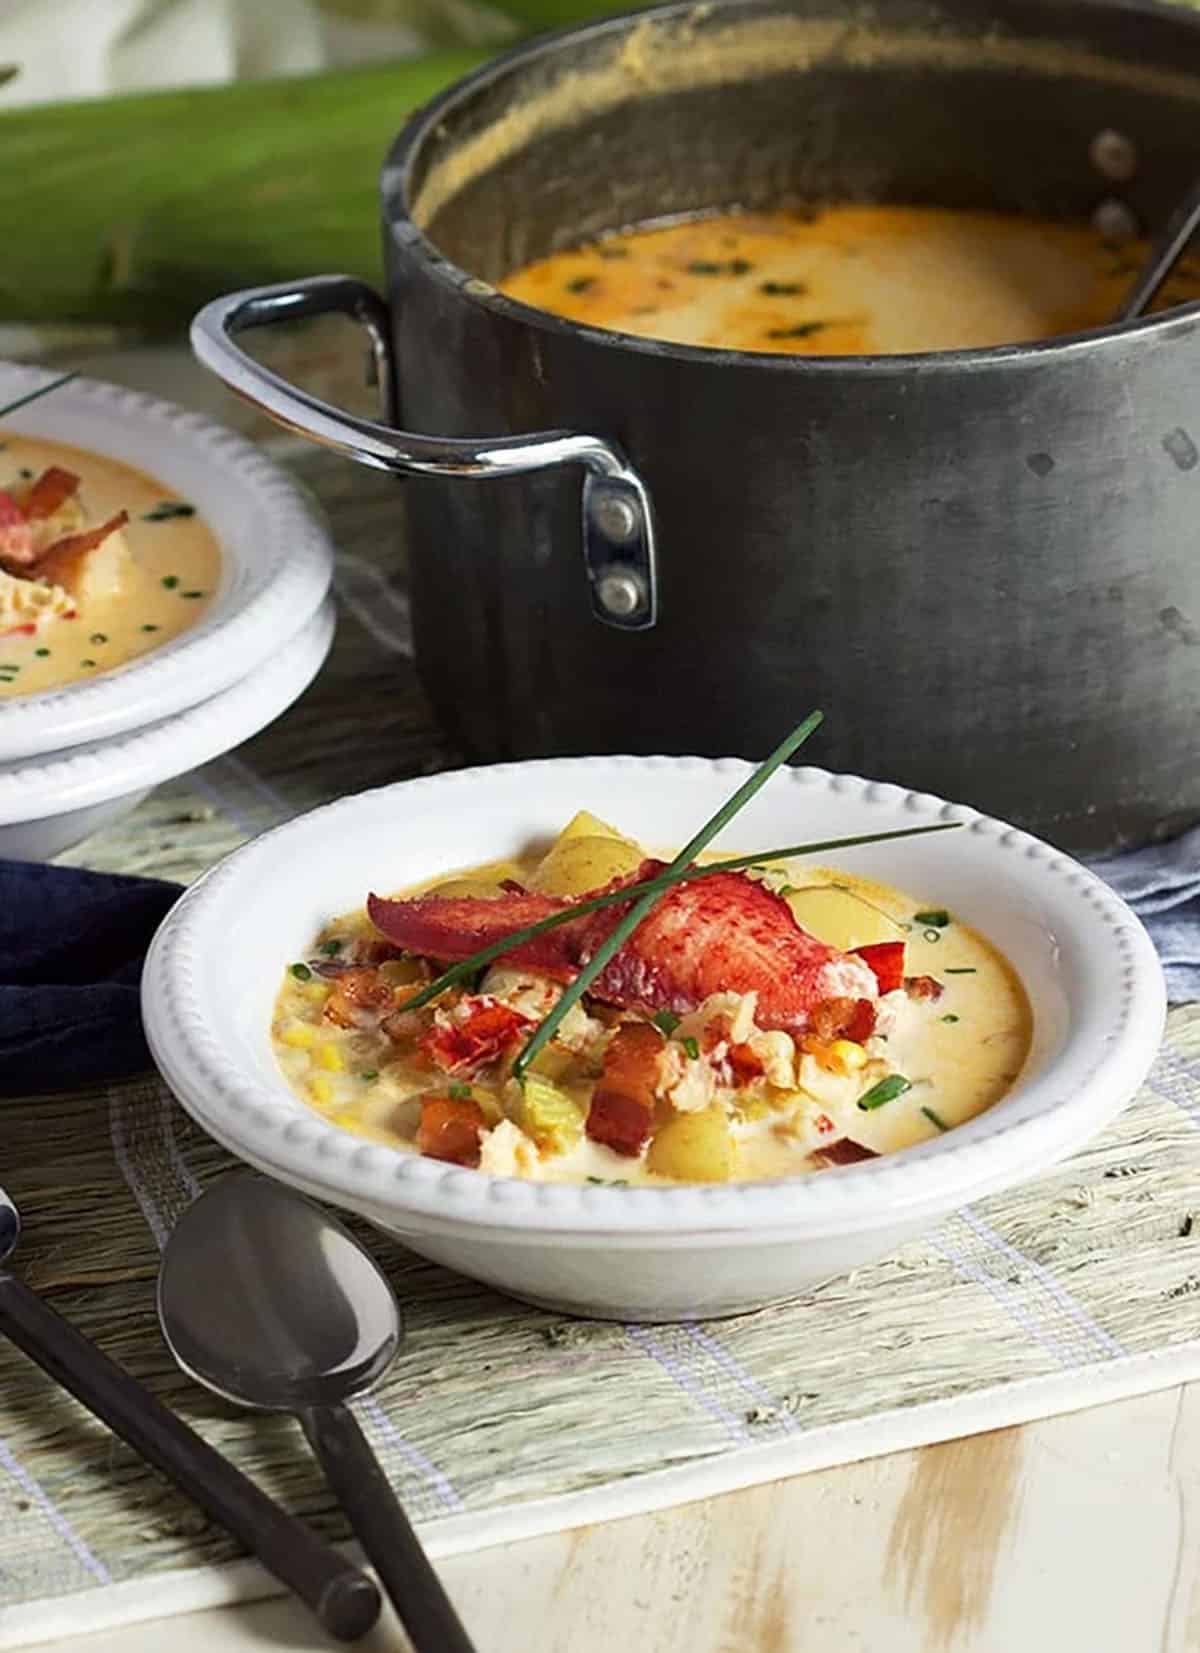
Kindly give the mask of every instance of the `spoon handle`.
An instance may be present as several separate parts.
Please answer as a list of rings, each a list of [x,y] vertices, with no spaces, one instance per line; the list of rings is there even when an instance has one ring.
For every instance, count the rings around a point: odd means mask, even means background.
[[[371,1560],[413,1644],[414,1653],[476,1653],[471,1642],[352,1412],[342,1404],[309,1408],[297,1414],[302,1427],[367,1556]]]
[[[255,1554],[276,1577],[310,1607],[329,1632],[340,1640],[356,1639],[373,1626],[381,1605],[373,1581],[280,1507],[131,1376],[107,1356],[16,1277],[0,1271],[0,1331]]]

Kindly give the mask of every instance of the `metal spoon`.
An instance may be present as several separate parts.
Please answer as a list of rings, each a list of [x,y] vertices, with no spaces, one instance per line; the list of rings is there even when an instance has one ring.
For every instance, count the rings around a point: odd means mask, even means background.
[[[473,1653],[472,1645],[345,1400],[370,1388],[391,1362],[403,1337],[397,1303],[378,1265],[339,1222],[293,1191],[254,1175],[228,1175],[191,1205],[173,1231],[164,1252],[159,1281],[159,1315],[165,1337],[181,1368],[223,1397],[243,1406],[295,1414],[400,1616],[417,1653]]]
[[[111,1360],[16,1277],[0,1267],[0,1331],[260,1558],[264,1565],[311,1607],[329,1632],[343,1641],[359,1638],[371,1628],[380,1613],[380,1596],[372,1580],[287,1513],[124,1370]],[[21,1228],[17,1207],[0,1188],[0,1265],[5,1263],[16,1247]]]
[[[1146,263],[1114,319],[1120,322],[1136,319],[1153,300],[1177,261],[1184,253],[1200,228],[1200,179],[1198,179],[1176,207],[1161,236],[1155,240]]]

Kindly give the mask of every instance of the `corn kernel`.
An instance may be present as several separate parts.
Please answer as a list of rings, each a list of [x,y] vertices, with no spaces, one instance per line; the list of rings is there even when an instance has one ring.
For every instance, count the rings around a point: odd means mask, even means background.
[[[291,1047],[301,1049],[310,1049],[316,1043],[318,1036],[318,1030],[310,1024],[295,1021],[285,1028],[281,1036],[283,1043]]]
[[[314,1102],[325,1105],[333,1101],[333,1084],[330,1078],[323,1074],[318,1074],[309,1079],[309,1091]]]
[[[296,990],[302,997],[314,1003],[324,1003],[331,991],[330,983],[314,979],[304,983],[297,983]]]
[[[823,1064],[834,1072],[844,1076],[862,1070],[868,1059],[867,1052],[861,1044],[849,1040],[837,1039],[829,1046],[824,1056]]]
[[[339,1072],[344,1071],[344,1060],[341,1051],[336,1044],[326,1042],[320,1045],[315,1049],[314,1058],[319,1067],[331,1072]]]

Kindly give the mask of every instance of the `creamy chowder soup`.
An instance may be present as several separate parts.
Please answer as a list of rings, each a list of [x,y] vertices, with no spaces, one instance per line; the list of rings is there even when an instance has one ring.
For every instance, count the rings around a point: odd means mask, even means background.
[[[663,869],[640,846],[583,812],[544,855],[479,867],[420,890],[332,918],[285,973],[271,1028],[277,1061],[295,1093],[330,1121],[371,1140],[499,1174],[544,1180],[651,1184],[765,1178],[812,1172],[901,1149],[949,1131],[996,1103],[1017,1079],[1029,1049],[1032,1016],[1010,964],[984,938],[937,904],[830,869],[782,862],[696,878],[671,890],[625,942],[518,1081],[512,1071],[529,1038],[629,905],[574,916],[435,994],[428,991],[450,961],[468,961],[484,946],[573,907],[592,891],[613,892]]]
[[[837,205],[806,212],[733,213],[659,227],[646,227],[545,258],[507,276],[500,289],[525,303],[592,326],[693,345],[804,355],[922,352],[1026,341],[1094,328],[1111,321],[1148,249],[1141,243],[1114,248],[1090,227],[1055,223],[992,212],[897,206]],[[1187,260],[1154,305],[1158,309],[1200,298],[1200,260]]]
[[[96,675],[155,649],[196,622],[207,610],[220,578],[220,554],[215,538],[193,507],[149,476],[106,457],[63,445],[0,432],[0,698],[32,694]]]

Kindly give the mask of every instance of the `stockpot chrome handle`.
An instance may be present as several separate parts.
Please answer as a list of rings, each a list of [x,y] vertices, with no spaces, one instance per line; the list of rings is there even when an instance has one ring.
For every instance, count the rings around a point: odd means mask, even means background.
[[[351,276],[328,275],[241,291],[210,302],[192,320],[191,343],[197,358],[242,397],[276,421],[364,465],[397,473],[486,480],[572,464],[583,468],[582,511],[583,550],[594,615],[609,626],[634,631],[653,627],[657,613],[654,530],[651,506],[645,485],[616,446],[596,436],[566,431],[546,431],[491,439],[421,436],[345,412],[291,384],[250,357],[235,341],[235,335],[257,325],[340,312],[362,324],[369,336],[386,419],[396,416],[395,374],[387,306],[373,288]]]

